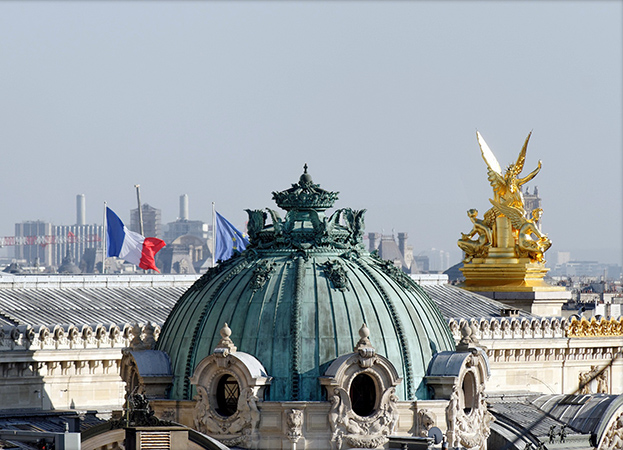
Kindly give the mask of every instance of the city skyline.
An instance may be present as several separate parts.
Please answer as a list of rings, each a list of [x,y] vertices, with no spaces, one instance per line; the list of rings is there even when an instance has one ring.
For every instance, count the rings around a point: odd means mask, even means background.
[[[0,235],[13,235],[15,223],[40,219],[57,225],[74,223],[76,194],[86,194],[86,223],[101,223],[104,201],[129,224],[129,211],[136,207],[135,183],[141,184],[142,201],[162,210],[162,224],[176,220],[180,194],[190,195],[190,219],[210,222],[211,202],[238,227],[246,222],[245,208],[275,208],[271,195],[297,181],[305,162],[314,179],[325,189],[341,192],[335,207],[367,208],[366,231],[406,231],[415,251],[436,248],[452,252],[452,263],[461,255],[455,241],[471,227],[466,210],[487,211],[492,193],[475,136],[479,129],[503,167],[512,163],[531,129],[525,174],[543,160],[543,169],[528,187],[538,186],[544,209],[543,230],[554,241],[547,260],[557,251],[570,251],[573,258],[621,263],[621,180],[622,64],[621,2],[580,2],[497,2],[298,3],[248,2],[132,3],[5,3],[0,5],[0,67],[5,75],[0,112],[5,129],[0,139],[5,155]]]

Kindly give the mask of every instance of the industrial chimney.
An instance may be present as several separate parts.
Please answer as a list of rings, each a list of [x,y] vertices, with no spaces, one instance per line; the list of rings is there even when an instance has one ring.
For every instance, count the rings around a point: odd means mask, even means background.
[[[77,217],[76,221],[76,225],[85,225],[86,223],[85,212],[86,209],[85,204],[85,195],[83,194],[78,194],[76,197],[76,204],[77,204],[76,208]]]
[[[180,196],[180,220],[189,220],[189,212],[188,214],[189,205],[188,194],[184,194]]]

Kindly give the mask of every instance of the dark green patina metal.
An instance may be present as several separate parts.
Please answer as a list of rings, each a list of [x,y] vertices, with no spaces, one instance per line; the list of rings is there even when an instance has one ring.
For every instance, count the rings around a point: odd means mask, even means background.
[[[182,296],[166,321],[158,341],[158,349],[167,352],[171,359],[174,380],[170,395],[171,399],[190,399],[196,394],[188,379],[199,362],[212,353],[220,338],[219,331],[226,321],[232,330],[231,337],[240,351],[253,355],[262,363],[273,380],[268,395],[270,401],[323,401],[324,396],[318,379],[336,357],[352,352],[359,338],[358,330],[364,322],[370,330],[370,338],[377,351],[392,361],[404,379],[396,392],[401,399],[426,399],[429,395],[422,381],[434,353],[455,348],[451,334],[437,307],[417,284],[392,264],[368,253],[362,242],[365,210],[339,209],[328,217],[324,212],[336,202],[338,193],[325,190],[314,184],[306,169],[291,189],[273,193],[273,198],[286,213],[284,219],[274,210],[247,210],[250,244],[244,252],[208,271]]]

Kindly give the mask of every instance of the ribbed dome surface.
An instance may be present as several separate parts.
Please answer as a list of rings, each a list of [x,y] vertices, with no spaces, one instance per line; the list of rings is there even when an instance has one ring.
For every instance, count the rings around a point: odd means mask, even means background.
[[[249,233],[252,243],[242,255],[238,254],[207,272],[179,300],[166,321],[158,341],[158,349],[167,352],[171,359],[174,382],[170,395],[171,399],[191,399],[196,394],[188,379],[197,364],[211,353],[221,338],[219,331],[227,322],[232,331],[231,337],[239,351],[251,354],[263,364],[272,380],[267,400],[278,401],[300,400],[311,401],[323,400],[323,393],[318,379],[336,357],[352,352],[360,337],[358,332],[364,322],[370,330],[370,339],[377,352],[391,360],[404,379],[396,392],[401,399],[428,398],[428,393],[422,381],[434,353],[455,348],[450,331],[435,304],[419,286],[392,264],[366,252],[361,241],[363,230],[363,211],[339,210],[328,220],[324,215],[324,207],[335,200],[337,194],[315,188],[316,195],[308,195],[300,191],[288,199],[288,214],[283,222],[273,210],[273,225],[265,225],[266,214],[261,211],[249,211]],[[317,186],[303,177],[297,187]],[[296,189],[273,194],[282,199]]]

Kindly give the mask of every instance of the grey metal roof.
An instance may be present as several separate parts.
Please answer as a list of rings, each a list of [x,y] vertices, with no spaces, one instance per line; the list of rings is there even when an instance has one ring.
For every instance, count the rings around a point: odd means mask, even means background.
[[[171,376],[171,370],[170,359],[167,354],[159,351],[151,350],[142,350],[140,351],[131,351],[129,352],[135,360],[139,373],[142,377]]]
[[[458,377],[465,360],[472,355],[471,351],[467,352],[444,351],[436,354],[429,366],[427,371],[427,375],[432,376],[449,376]],[[487,375],[490,376],[490,370],[487,356],[484,356],[483,361],[486,366]],[[486,355],[483,349],[478,349],[478,353],[482,355]]]
[[[501,310],[510,308],[507,305],[472,292],[457,287],[449,284],[430,284],[422,283],[421,286],[425,291],[436,303],[445,319],[457,319],[501,317]],[[519,317],[533,317],[535,316],[523,311],[519,311]]]
[[[186,288],[180,287],[169,287],[153,288],[134,287],[130,288],[46,289],[32,289],[0,290],[0,311],[5,321],[17,325],[85,324],[141,322],[147,321],[160,324],[164,322],[177,299],[185,292]]]
[[[566,425],[569,437],[578,436],[585,436],[595,442],[599,442],[607,425],[612,417],[619,414],[623,405],[623,396],[600,394],[578,395],[557,395],[505,395],[489,397],[489,409],[497,419],[491,426],[499,432],[501,431],[509,437],[512,433],[517,438],[521,436],[523,440],[529,440],[535,442],[536,438],[546,442],[550,427],[555,426],[558,431],[562,425]],[[569,443],[566,448],[573,448]],[[579,443],[583,440],[575,438]]]
[[[623,407],[623,395],[590,394],[588,395],[542,395],[532,400],[532,404],[543,410],[547,411],[549,415],[567,423],[575,429],[585,433],[597,431],[600,424],[612,416]]]

